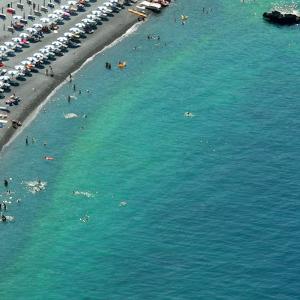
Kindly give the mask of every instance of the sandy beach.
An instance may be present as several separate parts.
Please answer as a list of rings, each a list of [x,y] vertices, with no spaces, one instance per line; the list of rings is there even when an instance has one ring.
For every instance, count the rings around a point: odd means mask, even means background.
[[[78,69],[87,59],[95,54],[121,36],[131,27],[136,23],[139,22],[138,17],[128,11],[129,6],[125,6],[120,12],[116,13],[106,21],[99,25],[93,34],[88,34],[86,38],[81,39],[81,46],[77,48],[69,48],[67,53],[66,51],[63,56],[56,56],[55,60],[50,63],[53,70],[54,77],[46,76],[45,69],[39,69],[39,73],[32,73],[32,77],[26,77],[26,81],[19,81],[20,85],[16,87],[11,87],[11,92],[3,94],[6,97],[0,100],[0,106],[5,106],[5,101],[10,95],[14,93],[22,99],[19,105],[10,107],[9,120],[20,120],[23,124],[30,115],[47,97],[57,86],[67,79],[70,74]],[[44,38],[39,42],[35,43],[31,43],[29,48],[24,48],[22,52],[5,62],[5,68],[11,69],[29,56],[36,52],[44,46],[50,44],[65,33],[72,27],[103,2],[104,1],[97,1],[92,3],[84,12],[74,16],[62,26],[61,25],[57,33],[52,32],[49,34],[45,34]],[[0,150],[20,128],[15,130],[9,121],[5,127],[0,129]],[[45,67],[50,68],[47,64]]]

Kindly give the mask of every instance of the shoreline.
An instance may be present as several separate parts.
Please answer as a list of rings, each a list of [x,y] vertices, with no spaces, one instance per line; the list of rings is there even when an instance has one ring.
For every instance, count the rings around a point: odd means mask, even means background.
[[[27,78],[27,82],[21,82],[19,86],[12,88],[10,94],[15,93],[23,99],[18,106],[14,106],[9,114],[9,120],[15,119],[21,121],[23,125],[22,128],[14,129],[9,121],[7,126],[0,129],[0,152],[9,145],[13,138],[18,136],[18,133],[32,121],[35,117],[34,113],[38,108],[43,106],[51,96],[59,87],[65,83],[69,75],[80,70],[83,65],[91,59],[120,38],[137,23],[139,23],[138,17],[128,12],[128,5],[125,8],[101,25],[99,25],[93,34],[89,35],[85,39],[81,41],[81,46],[70,50],[62,56],[58,56],[51,64],[54,71],[54,77],[46,76],[42,69],[37,73],[32,74],[32,77]],[[7,93],[5,98],[9,97],[9,93]]]

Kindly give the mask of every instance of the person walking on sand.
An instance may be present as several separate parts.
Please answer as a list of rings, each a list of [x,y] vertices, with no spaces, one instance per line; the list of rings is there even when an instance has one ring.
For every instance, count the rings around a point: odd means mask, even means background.
[[[48,75],[48,69],[46,67],[45,73],[47,77]]]
[[[77,85],[73,84],[73,91],[76,91],[76,86]]]
[[[68,103],[72,102],[71,101],[71,97],[72,96],[68,95]]]
[[[53,77],[54,75],[53,69],[51,65],[49,66],[50,70],[50,76]]]

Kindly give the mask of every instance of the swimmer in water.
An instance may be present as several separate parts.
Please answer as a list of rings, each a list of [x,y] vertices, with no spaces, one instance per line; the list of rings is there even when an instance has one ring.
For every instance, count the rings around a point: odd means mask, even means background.
[[[119,207],[127,206],[127,202],[126,201],[122,201],[119,203]]]
[[[89,217],[87,214],[85,215],[81,218],[80,217],[80,221],[84,223],[88,223],[89,221]]]
[[[184,115],[186,117],[194,117],[193,113],[189,112],[185,112]]]

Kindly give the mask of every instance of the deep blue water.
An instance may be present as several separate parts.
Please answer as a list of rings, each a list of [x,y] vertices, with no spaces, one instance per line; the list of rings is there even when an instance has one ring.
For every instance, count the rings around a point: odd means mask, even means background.
[[[35,119],[1,155],[1,178],[11,178],[10,187],[14,194],[8,213],[15,216],[15,223],[0,225],[0,258],[2,269],[0,280],[0,299],[268,299],[299,299],[300,261],[300,214],[299,105],[300,48],[298,27],[276,27],[262,21],[261,14],[273,6],[270,0],[243,3],[231,0],[222,1],[178,0],[159,16],[155,16],[117,45],[101,53],[73,77],[78,90],[74,93],[71,84],[64,85],[51,99]],[[47,189],[37,194],[28,193],[24,182],[38,179],[47,182]],[[62,114],[71,112],[78,114],[81,118],[65,120]],[[127,69],[119,70],[116,66],[119,60],[127,60]],[[185,26],[178,20],[181,14],[190,16]],[[36,143],[25,146],[25,136],[36,139]],[[108,72],[104,67],[106,61],[112,62],[113,70]],[[73,195],[73,191],[88,192],[94,196]],[[77,97],[69,105],[66,99],[71,93]],[[86,214],[90,216],[88,224],[79,220]],[[44,161],[44,155],[54,156],[55,161]],[[146,39],[148,35],[160,36],[160,40]],[[193,113],[193,118],[183,116],[186,111]],[[209,11],[203,14],[202,7]]]

